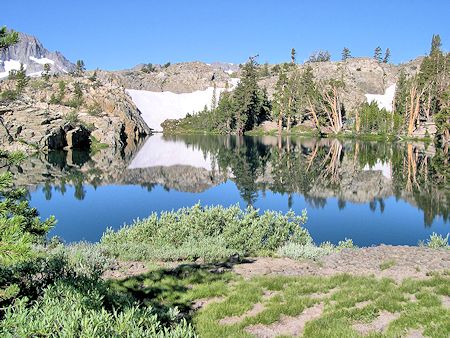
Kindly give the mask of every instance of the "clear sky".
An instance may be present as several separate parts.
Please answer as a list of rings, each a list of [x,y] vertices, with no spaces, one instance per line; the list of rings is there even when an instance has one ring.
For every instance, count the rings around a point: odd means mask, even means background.
[[[139,63],[157,63],[189,61],[197,60],[207,62],[219,61],[239,63],[245,61],[249,55],[260,54],[259,62],[277,63],[287,61],[292,47],[296,48],[298,61],[304,61],[312,51],[319,49],[327,49],[334,59],[339,59],[343,46],[350,48],[353,56],[372,56],[375,46],[390,47],[393,63],[407,61],[428,52],[432,34],[437,33],[441,35],[444,49],[448,51],[450,44],[450,0],[363,0],[345,1],[243,0],[239,1],[173,0],[148,1],[128,0],[29,1],[15,0],[3,0],[0,6],[0,24],[37,36],[48,50],[60,50],[71,62],[82,58],[88,68],[118,69],[129,68]]]

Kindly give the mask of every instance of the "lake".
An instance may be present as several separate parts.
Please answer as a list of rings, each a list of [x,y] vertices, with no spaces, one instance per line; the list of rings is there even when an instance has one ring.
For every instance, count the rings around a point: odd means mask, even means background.
[[[269,209],[285,212],[291,209],[300,214],[303,209],[307,209],[308,219],[306,226],[316,243],[327,241],[335,243],[349,237],[359,246],[369,246],[383,243],[397,245],[417,245],[418,241],[426,239],[433,232],[445,235],[450,231],[449,218],[450,193],[448,168],[445,164],[447,154],[430,144],[418,143],[391,143],[328,139],[308,139],[289,137],[278,138],[274,136],[254,137],[192,135],[188,136],[168,136],[157,134],[145,139],[136,147],[116,152],[107,148],[94,154],[73,151],[30,157],[18,166],[8,167],[16,176],[16,184],[27,188],[31,205],[37,208],[43,218],[54,215],[59,222],[49,236],[60,236],[65,242],[81,241],[98,241],[107,227],[115,229],[138,218],[144,218],[151,213],[191,206],[195,204],[227,206],[238,203],[241,207],[254,206],[262,211]]]

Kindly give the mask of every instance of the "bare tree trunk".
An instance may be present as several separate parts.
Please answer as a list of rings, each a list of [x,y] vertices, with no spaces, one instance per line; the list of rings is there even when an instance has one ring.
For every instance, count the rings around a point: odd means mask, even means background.
[[[282,131],[282,116],[280,113],[280,116],[278,118],[278,135],[281,135]]]
[[[316,112],[315,111],[315,110],[310,98],[308,96],[308,101],[311,113],[313,117],[314,122],[317,129],[319,129],[320,128],[319,123]]]

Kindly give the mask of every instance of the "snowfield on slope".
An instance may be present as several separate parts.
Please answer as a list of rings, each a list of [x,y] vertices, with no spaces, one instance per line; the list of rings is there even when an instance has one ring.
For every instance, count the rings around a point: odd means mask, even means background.
[[[161,123],[168,119],[177,119],[184,118],[188,112],[191,114],[202,110],[206,106],[210,108],[214,90],[214,87],[209,87],[203,91],[196,91],[189,93],[185,93],[177,94],[169,91],[159,92],[155,92],[140,90],[127,89],[126,91],[131,97],[133,101],[142,114],[142,117],[149,127],[156,131],[162,131]],[[236,86],[239,80],[234,78],[230,79],[231,89]],[[221,92],[225,90],[224,88],[216,88],[216,96],[218,101]]]
[[[380,94],[365,94],[368,103],[370,103],[374,101],[377,103],[379,109],[383,109],[383,108],[390,112],[392,112],[393,108],[392,106],[395,94],[396,86],[397,85],[393,84],[386,89],[384,94],[378,95]]]
[[[184,141],[168,140],[167,142],[162,134],[156,134],[149,137],[145,143],[135,156],[129,165],[128,169],[146,168],[153,167],[168,167],[178,165],[182,165],[191,166],[197,168],[203,168],[211,172],[213,160],[209,154],[205,154],[198,148],[192,145],[187,145]]]

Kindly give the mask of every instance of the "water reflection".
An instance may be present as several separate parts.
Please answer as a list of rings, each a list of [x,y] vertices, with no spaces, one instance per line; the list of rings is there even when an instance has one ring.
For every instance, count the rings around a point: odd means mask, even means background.
[[[82,201],[100,186],[140,186],[151,192],[160,185],[166,191],[174,191],[201,194],[225,182],[232,182],[245,204],[257,206],[266,195],[279,194],[285,196],[285,208],[292,208],[298,195],[303,197],[308,209],[326,209],[330,201],[336,200],[338,209],[342,211],[352,204],[367,204],[371,211],[383,214],[388,206],[387,200],[393,198],[397,201],[405,201],[411,208],[423,211],[423,224],[430,227],[437,217],[448,223],[450,191],[449,187],[448,154],[445,150],[421,143],[391,143],[348,141],[333,139],[310,139],[266,137],[210,136],[193,135],[187,136],[164,136],[160,134],[144,140],[133,152],[119,153],[106,149],[93,154],[73,151],[65,152],[53,152],[46,155],[32,157],[17,166],[9,166],[4,162],[0,169],[12,171],[16,178],[16,184],[28,187],[30,192],[41,190],[45,200],[49,201],[56,196],[64,196],[69,189],[75,200]],[[118,190],[126,198],[134,198],[131,194]],[[220,201],[227,197],[218,195],[214,199]]]

